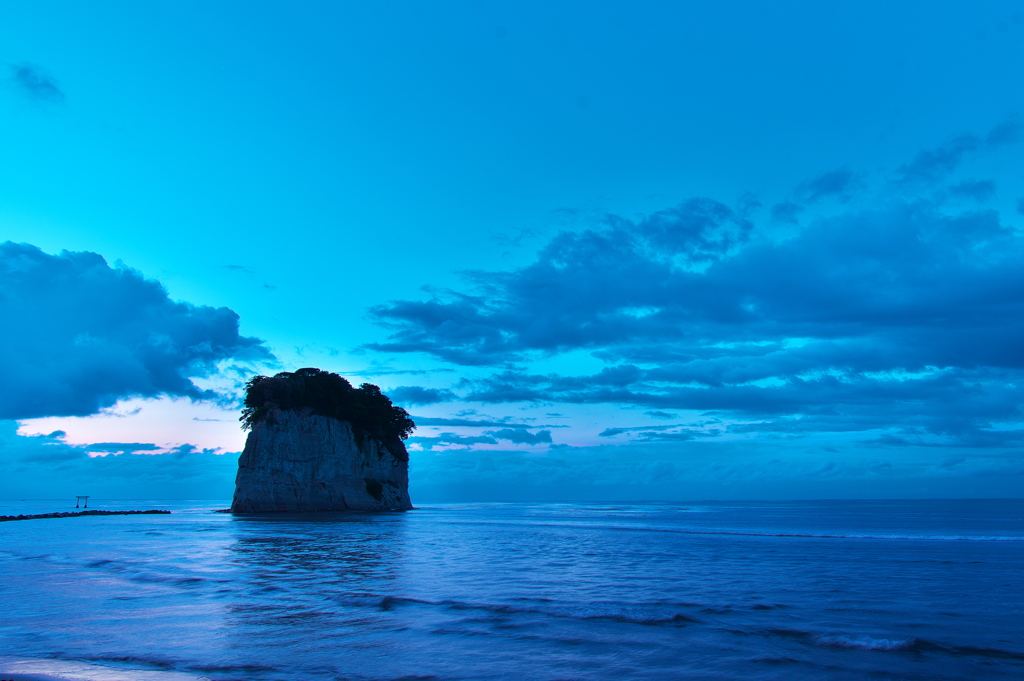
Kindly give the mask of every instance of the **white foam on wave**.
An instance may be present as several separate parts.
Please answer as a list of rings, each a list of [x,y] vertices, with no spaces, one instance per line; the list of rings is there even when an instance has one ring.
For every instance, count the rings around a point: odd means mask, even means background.
[[[843,648],[886,651],[905,650],[914,645],[916,639],[894,639],[863,637],[854,637],[842,635],[825,635],[816,637],[815,641],[818,645]]]
[[[168,670],[148,670],[106,666],[74,661],[27,658],[8,656],[0,656],[0,677],[19,675],[31,676],[40,679],[50,679],[57,681],[212,681],[209,677]]]

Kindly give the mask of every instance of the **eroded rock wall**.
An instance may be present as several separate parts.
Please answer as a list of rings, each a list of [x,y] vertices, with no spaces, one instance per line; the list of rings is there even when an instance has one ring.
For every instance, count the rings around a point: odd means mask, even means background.
[[[236,513],[299,511],[382,510],[411,508],[408,490],[408,455],[400,439],[387,443],[354,433],[349,423],[331,418],[288,411],[274,411],[251,429],[240,458],[231,510]]]

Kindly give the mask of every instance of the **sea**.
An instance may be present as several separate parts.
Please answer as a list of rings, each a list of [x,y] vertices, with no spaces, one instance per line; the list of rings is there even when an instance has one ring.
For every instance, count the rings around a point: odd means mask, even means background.
[[[1024,679],[1024,500],[805,501],[753,502],[424,504],[408,512],[236,516],[216,512],[226,501],[90,500],[90,508],[172,510],[170,515],[83,517],[0,522],[0,680],[18,673],[65,679],[264,681],[584,679],[802,680]],[[65,502],[0,502],[0,514],[69,510]]]

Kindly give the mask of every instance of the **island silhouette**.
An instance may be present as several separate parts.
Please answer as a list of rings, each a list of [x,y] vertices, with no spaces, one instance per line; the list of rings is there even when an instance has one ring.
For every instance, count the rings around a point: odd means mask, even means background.
[[[341,375],[316,368],[303,368],[293,372],[281,372],[271,377],[257,375],[248,381],[240,422],[249,433],[239,460],[231,513],[252,513],[364,510],[402,510],[412,508],[408,492],[408,453],[403,443],[416,426],[406,410],[392,404],[376,384],[364,383],[357,388]]]

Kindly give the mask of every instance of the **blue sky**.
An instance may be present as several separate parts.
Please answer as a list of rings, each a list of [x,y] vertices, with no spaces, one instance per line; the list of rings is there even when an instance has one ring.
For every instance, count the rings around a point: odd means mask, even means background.
[[[0,403],[0,496],[101,495],[223,498],[230,495],[235,456],[245,439],[235,421],[240,383],[253,373],[317,366],[383,386],[421,425],[411,442],[414,500],[1019,496],[1024,476],[1021,382],[1024,378],[1024,89],[1024,3],[677,3],[290,3],[286,6],[38,2],[7,9],[0,34],[0,310],[6,331],[0,343],[6,389]]]

